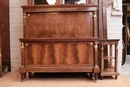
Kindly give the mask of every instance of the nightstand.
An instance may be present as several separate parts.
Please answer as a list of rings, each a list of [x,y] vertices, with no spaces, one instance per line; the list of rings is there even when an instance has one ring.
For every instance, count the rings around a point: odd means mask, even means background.
[[[119,39],[109,39],[105,40],[100,40],[101,54],[101,74],[100,75],[102,80],[104,76],[115,76],[115,79],[117,79],[117,77],[119,74],[117,70],[118,56],[118,43]]]

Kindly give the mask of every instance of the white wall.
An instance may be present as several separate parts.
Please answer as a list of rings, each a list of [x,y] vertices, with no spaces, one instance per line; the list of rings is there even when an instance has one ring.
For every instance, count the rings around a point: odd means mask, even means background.
[[[23,37],[23,27],[22,23],[23,25],[22,16],[23,15],[22,12],[21,5],[26,5],[26,1],[28,0],[9,0],[10,2],[10,39],[11,45],[10,43],[11,51],[11,66],[12,70],[18,70],[19,66],[21,65],[21,61],[20,46],[19,38]],[[108,38],[113,39],[120,39],[122,38],[122,17],[120,16],[111,16],[112,6],[110,6],[107,8],[108,14],[107,12],[108,16],[107,14],[108,22]],[[121,40],[120,40],[119,47],[119,65],[121,65],[122,52],[120,51],[122,51],[122,47]],[[120,2],[120,4],[122,0],[119,0]],[[119,5],[121,6],[121,4]]]
[[[26,1],[28,0],[9,0],[10,6],[10,40],[11,54],[11,66],[12,70],[17,70],[19,68],[21,61],[20,56],[21,58],[20,53],[20,45],[19,38],[23,37],[23,30],[22,17],[23,13],[22,12],[21,5],[26,4]]]
[[[119,16],[113,15],[111,15],[111,12],[114,10],[112,5],[108,7],[107,10],[107,18],[108,32],[108,38],[111,39],[120,39],[118,47],[118,56],[119,60],[118,58],[119,63],[118,61],[119,68],[121,66],[122,58],[122,15],[117,15]],[[122,8],[122,0],[119,0],[119,4],[121,10]]]

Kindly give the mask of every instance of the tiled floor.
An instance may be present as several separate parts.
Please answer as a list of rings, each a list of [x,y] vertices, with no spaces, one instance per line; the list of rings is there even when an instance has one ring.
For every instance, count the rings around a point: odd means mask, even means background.
[[[126,61],[124,65],[122,66],[121,67],[120,69],[119,67],[119,72],[129,77],[130,79],[130,55],[127,55]]]

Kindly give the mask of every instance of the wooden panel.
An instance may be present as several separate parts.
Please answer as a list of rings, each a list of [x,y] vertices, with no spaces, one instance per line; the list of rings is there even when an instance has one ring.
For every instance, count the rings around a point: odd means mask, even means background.
[[[25,75],[26,72],[79,72],[90,72],[95,74],[95,79],[97,79],[97,76],[100,71],[97,61],[98,59],[97,54],[98,46],[96,45],[96,41],[99,40],[98,35],[97,21],[99,18],[97,15],[97,10],[98,4],[93,1],[89,2],[89,4],[76,4],[56,5],[42,5],[26,6],[22,6],[24,14],[23,19],[24,17],[24,38],[19,40],[22,42],[22,49],[23,53],[22,58],[23,65],[20,68],[22,81],[26,76]]]
[[[92,66],[94,62],[93,57],[94,59],[93,51],[94,53],[93,48],[93,47],[90,43],[90,42],[86,44],[84,43],[77,44],[77,50],[78,54],[79,64],[92,64]]]
[[[85,65],[83,64],[93,65],[94,63],[93,57],[94,59],[93,51],[94,53],[93,49],[93,45],[90,45],[90,42],[84,43],[86,42],[82,43],[81,42],[79,43],[63,43],[55,44],[57,43],[53,44],[49,43],[44,44],[42,43],[37,44],[33,43],[28,45],[29,46],[26,46],[25,56],[25,60],[27,65],[75,65],[80,64],[81,66],[81,64]]]
[[[10,66],[10,45],[9,32],[9,0],[0,0],[0,30],[1,44],[2,48],[1,46],[2,50],[2,61],[5,65],[6,64]],[[11,69],[9,66],[9,72]]]
[[[55,64],[58,65],[64,64],[65,55],[66,47],[65,49],[65,44],[58,43],[60,44],[55,44],[54,47],[54,54],[55,60]]]
[[[91,12],[70,12],[64,13],[60,12],[62,13],[41,13],[35,14],[31,13],[30,15],[32,15],[26,19],[26,25],[25,29],[27,33],[25,37],[26,38],[34,38],[51,37],[91,37],[95,36],[93,34],[93,29],[94,31],[93,26],[94,26],[93,23],[94,19],[93,21],[93,13]],[[62,20],[64,21],[61,21]],[[33,25],[35,26],[32,26]],[[74,25],[76,26],[73,26]]]

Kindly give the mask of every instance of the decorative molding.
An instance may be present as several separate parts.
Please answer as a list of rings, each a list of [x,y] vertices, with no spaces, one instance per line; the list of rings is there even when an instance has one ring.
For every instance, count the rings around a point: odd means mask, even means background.
[[[113,0],[113,8],[116,10],[121,10],[119,6],[119,0]]]
[[[122,15],[122,10],[121,9],[119,0],[113,0],[113,9],[111,13],[113,14],[111,15],[120,16]]]
[[[120,3],[119,0],[106,0],[106,7],[110,6],[112,3],[113,7],[111,14],[117,16],[121,16],[122,15],[122,11],[120,7]]]

